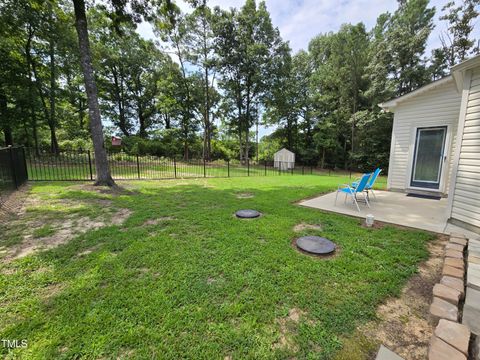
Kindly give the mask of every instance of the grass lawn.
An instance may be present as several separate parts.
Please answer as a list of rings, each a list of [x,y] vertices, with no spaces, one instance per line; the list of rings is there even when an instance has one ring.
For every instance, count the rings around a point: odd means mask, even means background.
[[[0,225],[0,311],[0,339],[27,339],[28,347],[12,351],[0,346],[0,356],[8,358],[42,359],[115,358],[150,359],[240,359],[299,358],[332,359],[357,326],[374,318],[377,306],[388,297],[398,295],[403,285],[416,271],[418,264],[428,256],[427,242],[433,238],[432,234],[386,226],[380,229],[366,229],[360,225],[360,220],[300,207],[294,201],[327,191],[348,180],[344,178],[308,175],[290,176],[138,182],[123,183],[129,190],[120,193],[100,192],[73,183],[35,183],[29,195],[37,201],[27,201],[27,211],[21,220]],[[319,259],[299,253],[291,245],[292,238],[307,234],[318,234],[334,240],[339,246],[338,256],[328,259]],[[8,259],[8,252],[29,236],[37,241],[54,238],[68,223],[78,230],[67,243],[17,259]],[[264,214],[256,220],[239,220],[232,216],[235,211],[243,208],[257,209]],[[301,223],[320,225],[322,229],[306,229],[296,233],[292,227]],[[115,222],[120,209],[130,209],[124,223]],[[254,197],[240,199],[238,194],[246,192]],[[81,230],[81,224],[90,224],[93,230]],[[108,226],[98,226],[99,219],[104,219]]]

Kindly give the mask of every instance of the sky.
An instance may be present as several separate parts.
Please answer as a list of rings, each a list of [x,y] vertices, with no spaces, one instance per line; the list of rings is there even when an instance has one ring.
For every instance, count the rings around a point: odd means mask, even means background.
[[[397,7],[397,0],[265,0],[267,8],[271,15],[273,25],[279,28],[282,38],[288,41],[294,53],[302,49],[307,49],[309,41],[318,34],[338,31],[342,24],[364,22],[368,31],[374,26],[377,18],[381,13],[394,11]],[[434,22],[436,26],[429,37],[426,54],[430,54],[431,50],[440,46],[440,35],[446,31],[446,25],[444,21],[440,21],[441,9],[448,0],[431,0],[429,4],[437,9]],[[209,7],[219,6],[225,9],[233,7],[240,8],[246,0],[209,0]],[[150,24],[142,23],[137,30],[145,38],[151,39],[155,38]],[[259,132],[260,136],[266,135],[272,132],[274,128],[266,128],[262,127]],[[176,1],[183,11],[189,11],[189,7],[181,1]],[[480,38],[480,27],[476,23],[474,34],[476,38]]]

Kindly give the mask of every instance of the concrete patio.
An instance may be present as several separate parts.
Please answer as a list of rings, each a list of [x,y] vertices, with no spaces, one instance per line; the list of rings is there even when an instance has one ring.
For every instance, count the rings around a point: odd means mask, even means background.
[[[337,203],[335,206],[335,192],[331,193],[307,200],[301,201],[299,205],[326,211],[357,217],[364,218],[368,214],[374,215],[375,219],[380,221],[429,231],[439,233],[449,234],[453,232],[462,233],[469,237],[478,238],[479,235],[454,225],[447,223],[447,215],[446,210],[448,199],[444,198],[439,200],[414,197],[409,197],[404,193],[384,191],[375,191],[376,197],[376,201],[371,195],[370,200],[371,209],[363,202],[359,200],[360,214],[350,198],[344,204],[345,194],[339,194]]]

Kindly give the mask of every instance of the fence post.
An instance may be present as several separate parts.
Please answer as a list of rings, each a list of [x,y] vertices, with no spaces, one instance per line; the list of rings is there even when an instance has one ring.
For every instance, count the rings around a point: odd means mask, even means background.
[[[206,161],[204,157],[203,161],[204,179],[206,176]]]
[[[311,166],[311,170],[310,174],[313,174],[313,166]]]
[[[173,159],[174,167],[174,177],[176,180],[177,176],[176,161],[176,160],[175,156]]]
[[[250,169],[249,164],[249,160],[247,157],[247,176],[250,176]]]
[[[278,163],[278,175],[281,175],[281,171],[282,163],[280,160]]]
[[[264,164],[264,168],[265,170],[264,171],[266,177],[267,174],[267,164],[265,159]]]
[[[302,175],[304,175],[304,165],[302,165]]]
[[[138,179],[140,179],[140,171],[139,160],[139,156],[138,154],[136,155],[137,169]]]
[[[295,174],[294,173],[294,165],[291,169],[291,175]]]
[[[230,177],[230,162],[228,158],[227,163],[227,176]]]
[[[88,156],[89,166],[90,180],[94,181],[93,180],[93,176],[92,167],[91,157],[90,150],[87,151]]]
[[[15,186],[15,189],[18,189],[18,186],[16,174],[14,163],[13,147],[10,144],[9,148],[10,158],[10,164],[12,175],[12,179]]]
[[[24,160],[24,164],[26,176],[27,180],[28,180],[29,177],[27,164],[26,155],[25,147],[22,147],[22,151]]]

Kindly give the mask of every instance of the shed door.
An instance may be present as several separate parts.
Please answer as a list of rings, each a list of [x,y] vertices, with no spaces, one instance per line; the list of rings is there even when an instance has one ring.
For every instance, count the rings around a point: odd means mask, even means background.
[[[411,180],[411,186],[416,187],[434,189],[439,189],[445,152],[445,143],[447,127],[433,127],[429,128],[417,128],[416,140],[412,171]]]

